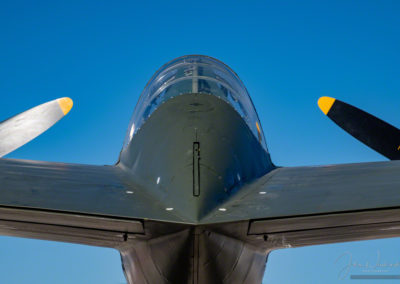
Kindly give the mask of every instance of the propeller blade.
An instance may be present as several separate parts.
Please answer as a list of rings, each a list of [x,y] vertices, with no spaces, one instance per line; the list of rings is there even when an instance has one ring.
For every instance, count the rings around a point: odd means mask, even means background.
[[[10,118],[0,123],[0,157],[1,157],[17,149],[43,133],[68,113],[71,109],[73,105],[73,101],[69,98],[65,97],[48,102],[35,107]]]
[[[354,137],[379,153],[391,160],[400,160],[400,130],[376,117],[353,106],[336,99],[328,97],[321,97],[318,102],[319,107],[325,115],[326,115],[339,126]]]

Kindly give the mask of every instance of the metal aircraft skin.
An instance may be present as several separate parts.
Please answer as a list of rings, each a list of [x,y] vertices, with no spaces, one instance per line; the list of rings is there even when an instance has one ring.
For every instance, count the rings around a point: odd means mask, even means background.
[[[218,283],[261,283],[269,251],[280,248],[400,236],[400,161],[395,161],[304,167],[277,167],[272,163],[257,114],[245,87],[236,74],[222,62],[207,56],[190,55],[178,58],[164,65],[149,81],[140,98],[128,128],[126,140],[116,165],[99,166],[7,159],[0,159],[0,234],[5,235],[68,242],[114,248],[120,251],[123,267],[128,283],[189,283],[193,284]],[[31,110],[0,124],[0,149],[3,154],[12,151],[44,131],[69,111],[73,102],[65,98],[32,114]],[[329,117],[338,117],[349,107],[331,98],[320,98],[320,108]],[[370,131],[353,133],[344,126],[345,120],[334,121],[368,146]],[[384,135],[373,146],[379,151]],[[28,122],[34,119],[45,122],[36,123],[34,127]],[[388,155],[396,156],[388,150],[393,145],[385,145]],[[22,122],[22,128],[9,127],[17,124]],[[400,141],[392,141],[400,149]],[[21,138],[21,131],[30,137]],[[364,120],[366,112],[358,117]],[[361,123],[355,127],[367,127]]]

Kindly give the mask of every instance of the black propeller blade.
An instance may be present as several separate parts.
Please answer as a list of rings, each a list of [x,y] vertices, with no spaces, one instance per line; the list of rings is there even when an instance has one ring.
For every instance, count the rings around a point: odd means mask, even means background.
[[[339,126],[354,137],[379,153],[391,160],[400,160],[400,130],[376,117],[353,106],[336,99],[328,97],[322,97],[318,100],[318,104],[321,110],[332,120]]]

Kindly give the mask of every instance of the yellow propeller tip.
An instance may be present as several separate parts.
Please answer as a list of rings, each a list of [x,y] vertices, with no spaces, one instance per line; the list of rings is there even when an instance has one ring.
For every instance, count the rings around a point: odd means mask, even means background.
[[[336,99],[329,97],[320,97],[318,101],[318,105],[322,112],[326,115],[327,115],[330,110]]]
[[[73,106],[73,102],[72,99],[68,98],[69,97],[59,98],[58,101],[59,105],[65,116],[69,112]]]

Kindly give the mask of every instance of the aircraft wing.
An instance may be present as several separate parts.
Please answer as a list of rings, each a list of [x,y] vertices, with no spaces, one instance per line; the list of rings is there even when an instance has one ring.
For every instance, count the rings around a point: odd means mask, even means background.
[[[279,168],[274,170],[253,183],[246,186],[232,198],[209,215],[202,221],[207,224],[233,222],[240,220],[249,221],[247,235],[252,236],[262,236],[269,241],[272,248],[300,246],[348,241],[400,236],[400,161],[380,162],[337,165],[286,168]]]
[[[154,198],[148,195],[132,182],[124,170],[116,166],[97,166],[31,161],[0,159],[0,234],[5,235],[71,242],[100,246],[115,247],[126,238],[128,234],[144,234],[143,219],[181,223],[182,219],[173,212],[166,211],[164,206]]]
[[[262,236],[269,241],[272,248],[309,245],[386,237],[400,236],[400,161],[306,167],[278,168],[245,187],[218,209],[225,208],[226,212],[217,209],[201,220],[201,224],[213,226],[220,223],[238,223],[248,224],[247,235],[257,237]],[[144,223],[148,220],[185,224],[185,218],[172,211],[166,211],[163,204],[136,185],[125,171],[116,166],[96,166],[2,159],[0,159],[0,235],[7,235],[79,243],[99,246],[118,247],[129,234],[139,235],[145,233]]]

